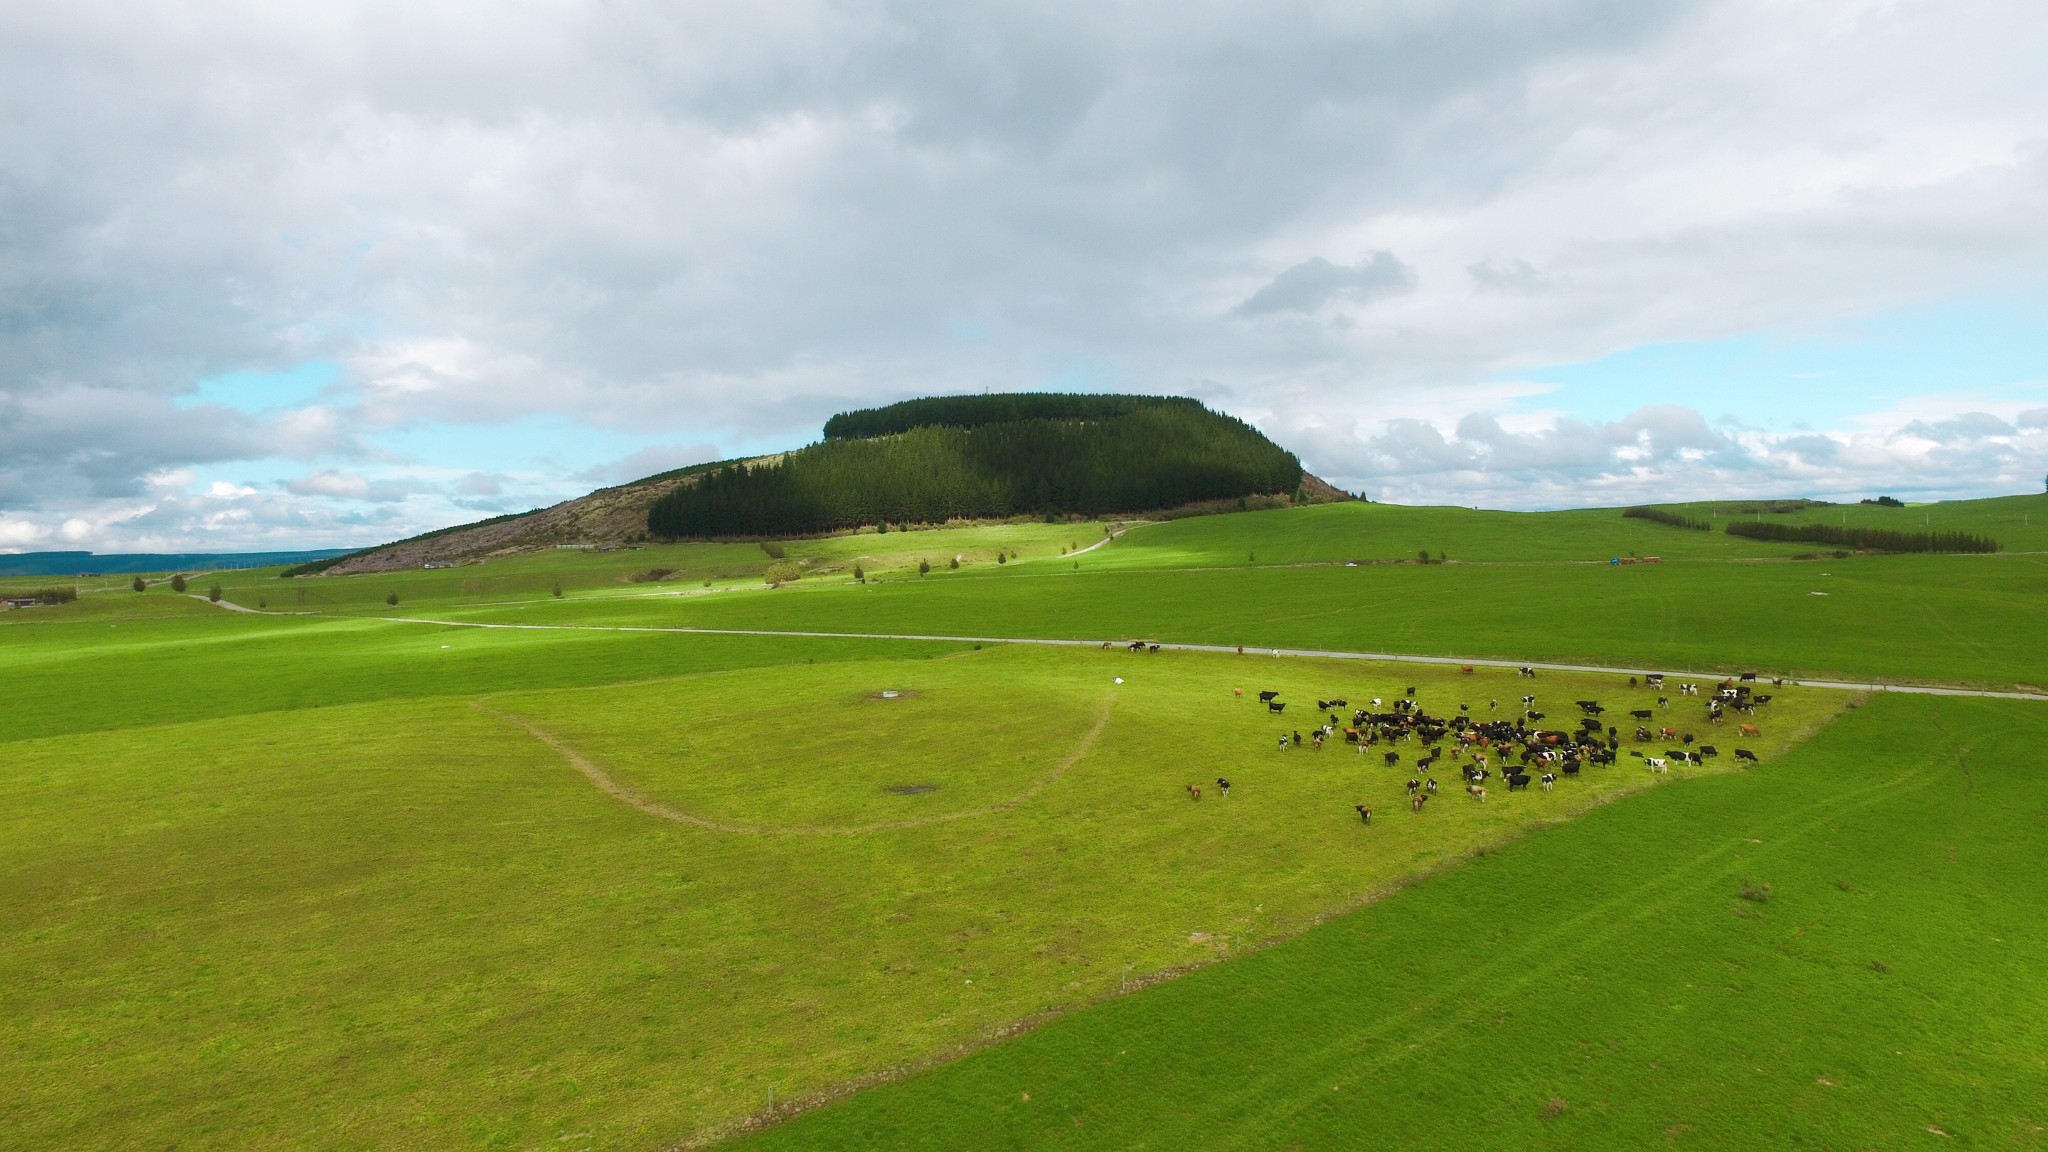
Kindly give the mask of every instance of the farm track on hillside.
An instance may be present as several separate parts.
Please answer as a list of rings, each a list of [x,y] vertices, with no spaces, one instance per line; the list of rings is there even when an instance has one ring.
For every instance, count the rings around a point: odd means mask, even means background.
[[[365,617],[309,613],[275,613],[281,615],[315,615],[333,619],[370,619],[444,627],[506,630],[681,634],[962,643],[1015,644],[1063,647],[1098,648],[1123,642],[1056,638],[720,628],[639,625],[522,624],[389,616]],[[1528,668],[1544,671],[1707,679],[1734,678],[1739,672],[1695,669],[1679,670],[1451,656],[1192,643],[1160,643],[1163,650],[1303,658],[1499,668]],[[1787,678],[1786,684],[1839,691],[1899,693],[1976,698],[2048,701],[2048,694],[1930,685]]]

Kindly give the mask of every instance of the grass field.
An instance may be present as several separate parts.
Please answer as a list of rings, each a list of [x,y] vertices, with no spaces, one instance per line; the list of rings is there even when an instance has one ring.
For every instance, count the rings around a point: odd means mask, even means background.
[[[0,1127],[24,1147],[655,1148],[714,1137],[869,1082],[910,1076],[751,1138],[794,1147],[1701,1145],[1895,1147],[1931,1123],[1961,1142],[2039,1146],[2043,981],[2025,960],[2040,949],[2048,787],[2025,760],[2048,726],[2044,704],[1878,698],[1839,719],[1847,694],[1787,687],[1744,741],[1765,765],[1650,777],[1633,760],[1542,791],[1405,808],[1412,759],[1276,748],[1318,697],[1417,694],[1433,712],[1536,693],[1558,723],[1576,698],[1652,707],[1624,678],[1180,652],[619,630],[671,626],[1178,640],[1991,683],[2042,683],[2048,566],[2027,551],[2022,502],[1833,512],[1913,516],[2006,538],[2006,555],[1789,559],[1796,549],[1582,513],[1535,516],[1342,504],[1145,525],[1074,560],[1103,525],[998,524],[787,543],[812,575],[771,592],[754,544],[529,556],[447,571],[291,581],[223,573],[234,613],[161,587],[0,614]],[[1669,563],[1620,567],[1580,560],[1646,533]],[[1427,532],[1452,564],[1381,563]],[[478,629],[391,618],[576,626]],[[1294,702],[1279,720],[1255,703],[1260,688]],[[651,565],[690,573],[662,583],[627,579]],[[923,554],[966,561],[918,577]],[[1232,797],[1186,795],[1224,775]]]
[[[2034,875],[2048,839],[2048,777],[2028,761],[2048,733],[2048,712],[2033,704],[1879,699],[1767,769],[1653,792],[1515,844],[1272,949],[1065,1019],[928,1075],[873,1091],[762,1134],[748,1148],[1770,1148],[2045,1147],[2048,1135],[2048,986],[2034,961],[2048,946],[2048,891]]]

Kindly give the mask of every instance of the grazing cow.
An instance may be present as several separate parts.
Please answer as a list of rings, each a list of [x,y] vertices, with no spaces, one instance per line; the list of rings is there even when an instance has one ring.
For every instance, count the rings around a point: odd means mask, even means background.
[[[1384,754],[1385,763],[1390,767],[1398,764],[1400,760],[1400,752],[1390,751]]]
[[[1746,682],[1753,682],[1757,680],[1757,673],[1752,671],[1748,672],[1744,672],[1739,675],[1739,680]]]
[[[1476,783],[1467,785],[1466,791],[1474,798],[1482,802],[1486,799],[1486,790]]]
[[[1647,741],[1652,738],[1652,734],[1647,727],[1638,725],[1635,729],[1633,735],[1635,740],[1640,741]]]
[[[1195,784],[1191,784],[1187,786],[1187,790],[1193,800],[1198,801],[1201,799],[1201,789],[1199,785]]]
[[[1532,779],[1529,775],[1521,773],[1515,773],[1507,777],[1509,791],[1525,790]]]
[[[1234,690],[1234,695],[1240,697],[1243,695],[1242,688],[1238,688]]]
[[[1334,698],[1328,702],[1331,708],[1340,709],[1348,707],[1348,701],[1344,699]]]
[[[1412,778],[1407,781],[1406,787],[1408,792],[1412,794],[1418,791],[1421,787],[1421,783],[1418,779]]]
[[[1718,757],[1718,751],[1716,747],[1705,744],[1698,746],[1695,754],[1705,757]]]
[[[1362,823],[1369,825],[1372,813],[1370,808],[1362,804],[1353,806],[1361,817]]]
[[[1258,695],[1261,702],[1271,702],[1276,699],[1279,694],[1279,691],[1261,691]]]
[[[1132,641],[1127,646],[1127,651],[1135,653],[1143,650],[1145,646],[1145,642],[1141,641]]]
[[[1279,714],[1283,713],[1286,706],[1285,702],[1280,702],[1276,700],[1268,700],[1267,705],[1271,714]]]
[[[1648,721],[1653,715],[1653,711],[1646,709],[1632,710],[1629,714],[1632,718],[1641,721]]]
[[[1753,763],[1758,762],[1757,758],[1754,753],[1749,750],[1739,748],[1735,750],[1735,755],[1738,760]]]
[[[1696,737],[1691,733],[1682,733],[1680,738],[1682,743],[1689,747],[1694,743]]]
[[[1317,710],[1326,712],[1331,708],[1331,703],[1326,700],[1318,700],[1316,704]]]
[[[1658,736],[1663,739],[1676,739],[1679,734],[1675,728],[1669,727],[1661,727],[1658,731]]]
[[[1474,667],[1468,664],[1461,666],[1461,674],[1474,674]]]
[[[1423,809],[1424,805],[1429,798],[1427,794],[1419,793],[1411,796],[1410,801],[1411,812],[1420,813]]]
[[[1223,797],[1227,799],[1230,793],[1230,784],[1227,778],[1222,778],[1218,777],[1216,783],[1219,791]]]
[[[1742,724],[1738,726],[1738,735],[1753,737],[1760,737],[1761,734],[1758,726],[1751,724]]]
[[[1155,654],[1160,651],[1161,645],[1155,643],[1147,646],[1149,653]]]
[[[1540,780],[1543,790],[1547,792],[1551,791],[1557,780],[1557,775],[1554,773],[1546,773],[1541,776]]]
[[[1533,667],[1527,666],[1523,666],[1518,669],[1518,674],[1523,677],[1532,678],[1536,677],[1536,671]]]
[[[1661,772],[1666,770],[1666,759],[1658,757],[1647,757],[1646,762],[1648,767],[1651,772]]]

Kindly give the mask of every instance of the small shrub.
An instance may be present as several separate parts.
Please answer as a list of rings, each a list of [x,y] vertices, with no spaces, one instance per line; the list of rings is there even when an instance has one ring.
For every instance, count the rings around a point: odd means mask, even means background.
[[[855,566],[853,574],[856,581],[863,584],[865,583],[865,574],[863,566],[857,562]]]
[[[931,567],[928,560],[920,559],[918,567],[920,575],[925,575],[929,573]]]
[[[1558,1097],[1552,1097],[1545,1104],[1542,1114],[1545,1119],[1555,1118],[1568,1110],[1568,1102]]]
[[[133,590],[139,593],[147,591],[147,584],[142,576],[138,575],[133,578],[132,585]]]
[[[392,606],[397,606],[399,602],[399,598],[397,592],[392,592],[387,595],[386,600],[387,605]]]
[[[630,581],[635,583],[658,582],[676,573],[674,569],[657,567],[633,574],[629,577]],[[558,584],[556,595],[561,595]]]
[[[961,567],[959,557],[956,555],[950,559],[949,565],[950,569],[957,570]]]
[[[1745,881],[1739,894],[1742,899],[1759,904],[1768,903],[1772,897],[1773,891],[1771,884],[1766,883],[1760,885]]]
[[[1870,969],[1875,972],[1881,974],[1887,974],[1891,972],[1890,966],[1881,961],[1873,959],[1869,965]]]
[[[267,598],[260,596],[259,597],[257,606],[259,610],[267,609]]]
[[[182,574],[175,574],[171,581],[171,586],[174,592],[183,593],[186,591],[187,585],[185,578]]]
[[[785,559],[786,553],[784,546],[778,542],[762,541],[759,546],[764,553],[774,560],[780,560]]]
[[[782,584],[797,581],[801,576],[801,569],[795,564],[784,560],[769,565],[764,574],[764,580],[772,587],[778,587]]]
[[[1844,879],[1837,879],[1834,883],[1837,888],[1842,891],[1847,892],[1853,890],[1853,885],[1848,881]]]
[[[223,594],[222,586],[218,582],[214,582],[210,587],[208,591],[208,597],[211,602],[217,603],[221,601]]]
[[[876,530],[878,534],[887,534],[889,527],[886,521],[884,521],[878,523]]]
[[[1426,550],[1419,550],[1417,556],[1418,563],[1426,565],[1430,562],[1430,553]]]
[[[3,593],[9,598],[33,597],[37,604],[47,606],[56,605],[73,602],[77,597],[77,589],[71,586],[53,586],[29,590],[8,590]]]
[[[1004,551],[999,550],[997,558],[998,565],[1002,565],[1007,563],[1007,557]]]
[[[563,586],[559,581],[555,581],[552,585],[551,590],[553,597],[558,598],[562,598],[564,594]]]

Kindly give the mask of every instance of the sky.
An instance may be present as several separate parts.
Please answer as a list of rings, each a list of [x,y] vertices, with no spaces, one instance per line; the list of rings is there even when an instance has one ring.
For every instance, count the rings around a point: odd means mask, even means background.
[[[1331,482],[1376,500],[1528,509],[1752,496],[1953,498],[2042,491],[2048,463],[2048,28],[2036,0],[1394,0],[1045,4],[404,0],[306,5],[77,0],[0,5],[0,551],[355,547],[558,500],[683,464],[801,446],[834,411],[951,392],[1069,390],[1187,394],[1255,424]]]

